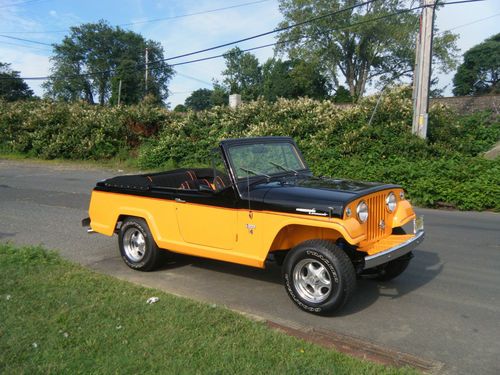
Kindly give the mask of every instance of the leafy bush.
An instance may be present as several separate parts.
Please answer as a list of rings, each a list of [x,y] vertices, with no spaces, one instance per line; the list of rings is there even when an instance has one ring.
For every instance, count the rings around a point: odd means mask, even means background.
[[[367,160],[379,160],[395,156],[418,160],[432,158],[474,156],[488,149],[500,136],[500,123],[493,121],[487,112],[461,117],[444,107],[436,106],[431,111],[429,140],[425,141],[411,134],[412,105],[409,91],[405,89],[396,89],[385,95],[374,117],[372,124],[368,125],[377,98],[367,98],[358,106],[340,107],[329,101],[320,102],[308,99],[292,100],[280,100],[274,104],[261,101],[250,102],[236,110],[218,107],[212,110],[198,113],[190,112],[163,127],[158,137],[149,142],[141,151],[139,161],[143,167],[157,167],[165,162],[183,164],[206,161],[209,150],[222,138],[273,135],[288,135],[294,138],[313,165],[320,163],[329,158],[360,157]]]
[[[500,123],[488,111],[461,117],[444,106],[433,106],[430,111],[428,140],[423,140],[411,134],[412,103],[410,89],[402,87],[385,93],[369,126],[369,121],[378,98],[368,97],[355,106],[339,106],[329,101],[317,101],[309,99],[289,100],[282,99],[272,104],[261,100],[246,104],[235,110],[225,107],[215,107],[208,111],[180,113],[171,112],[146,103],[136,106],[107,108],[78,103],[72,104],[44,102],[0,103],[0,149],[24,153],[44,158],[99,159],[113,157],[130,148],[138,149],[138,163],[140,167],[170,169],[177,166],[208,164],[211,149],[223,138],[275,135],[288,135],[295,139],[313,170],[318,174],[350,178],[398,183],[404,186],[415,203],[428,207],[449,206],[464,209],[500,209],[499,188],[499,161],[484,160],[479,156],[500,138]]]
[[[76,103],[70,104],[59,102],[40,101],[31,102],[0,103],[0,131],[3,136],[0,142],[0,148],[48,159],[58,158],[75,159],[96,159],[110,158],[121,153],[123,149],[136,146],[141,142],[142,137],[148,137],[156,134],[161,123],[167,121],[170,115],[166,110],[147,104],[141,106],[121,107],[107,107],[95,106],[84,103]]]
[[[476,157],[427,159],[413,160],[397,157],[376,161],[357,158],[330,159],[326,162],[312,167],[317,175],[334,175],[342,178],[366,180],[400,184],[407,190],[407,196],[417,205],[427,207],[453,207],[463,210],[478,210],[491,209],[500,210],[500,158],[492,161]]]
[[[431,207],[449,206],[461,209],[500,209],[499,188],[499,161],[482,160],[478,155],[488,149],[500,137],[500,124],[488,113],[478,113],[467,116],[459,116],[444,106],[434,106],[430,113],[430,130],[428,140],[423,140],[411,134],[412,105],[410,91],[405,88],[398,88],[384,95],[370,126],[369,121],[376,103],[377,97],[364,99],[359,106],[340,107],[328,101],[320,102],[308,99],[292,100],[280,100],[273,104],[260,101],[249,103],[236,110],[221,107],[199,113],[190,113],[163,127],[158,136],[144,144],[139,153],[139,165],[145,168],[160,167],[185,166],[207,162],[211,148],[220,140],[226,138],[273,135],[290,135],[296,140],[314,172],[321,175],[397,183],[403,185],[416,204]]]

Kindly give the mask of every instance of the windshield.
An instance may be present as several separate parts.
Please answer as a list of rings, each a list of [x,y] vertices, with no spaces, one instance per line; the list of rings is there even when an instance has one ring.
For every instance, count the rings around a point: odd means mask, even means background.
[[[275,143],[257,143],[233,146],[228,149],[229,155],[237,179],[251,177],[258,175],[267,176],[288,171],[295,172],[306,168],[294,145],[287,142],[277,142]]]

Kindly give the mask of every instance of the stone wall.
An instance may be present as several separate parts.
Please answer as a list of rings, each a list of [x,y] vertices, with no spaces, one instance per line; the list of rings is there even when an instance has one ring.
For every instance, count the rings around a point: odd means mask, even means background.
[[[500,111],[500,95],[485,95],[483,96],[470,96],[450,97],[436,98],[430,99],[430,105],[437,104],[443,104],[452,108],[463,114],[470,113],[478,111],[487,110],[491,110],[498,114]]]

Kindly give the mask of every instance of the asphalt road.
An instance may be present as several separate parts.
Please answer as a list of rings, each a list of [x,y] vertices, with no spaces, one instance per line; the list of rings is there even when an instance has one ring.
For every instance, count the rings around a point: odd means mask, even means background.
[[[146,285],[157,287],[172,293],[223,305],[293,327],[336,332],[349,335],[427,359],[444,363],[441,373],[464,374],[500,374],[500,215],[491,213],[456,212],[420,209],[419,213],[425,215],[427,238],[417,251],[407,271],[399,279],[382,284],[371,280],[359,280],[356,296],[341,313],[332,317],[317,317],[300,311],[288,299],[280,281],[280,271],[278,267],[263,270],[195,258],[177,256],[161,270],[151,273],[142,273],[128,269],[119,258],[116,237],[86,234],[80,223],[81,219],[86,216],[91,189],[97,180],[121,173],[114,171],[0,160],[0,241],[9,241],[19,244],[40,244],[59,250],[63,256],[99,271]]]

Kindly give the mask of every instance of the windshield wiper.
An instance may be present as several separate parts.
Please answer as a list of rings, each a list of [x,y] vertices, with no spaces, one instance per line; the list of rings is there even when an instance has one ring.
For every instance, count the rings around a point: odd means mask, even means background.
[[[266,174],[249,169],[242,167],[240,167],[240,169],[248,173],[250,173],[256,176],[263,176],[269,179],[272,177]]]
[[[240,169],[246,172],[254,175],[260,177],[252,181],[248,181],[248,176],[247,174],[248,187],[252,186],[253,185],[259,184],[263,182],[269,183],[273,178],[273,176],[268,175],[264,173],[260,173],[256,171],[249,169],[241,167],[240,168]]]
[[[289,172],[293,172],[295,175],[296,177],[299,173],[299,172],[293,169],[289,168],[286,167],[277,163],[270,161],[269,163],[279,168],[284,171]]]

